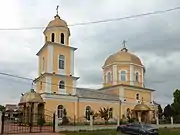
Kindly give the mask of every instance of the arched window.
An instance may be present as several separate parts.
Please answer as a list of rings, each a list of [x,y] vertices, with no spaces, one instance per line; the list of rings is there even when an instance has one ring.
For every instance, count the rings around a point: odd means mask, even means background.
[[[57,109],[58,109],[57,112],[58,110],[57,115],[58,113],[58,118],[63,118],[64,113],[64,109],[63,105],[59,105]]]
[[[61,44],[64,44],[64,33],[61,33]]]
[[[59,83],[59,89],[64,89],[65,87],[65,83],[62,79]]]
[[[59,69],[64,69],[65,58],[64,55],[59,55]]]
[[[107,77],[107,82],[111,82],[111,74],[112,73],[108,72]]]
[[[109,111],[109,118],[113,118],[113,108],[110,108]]]
[[[90,120],[91,107],[89,106],[87,106],[85,112],[85,118],[88,120]]]
[[[139,82],[139,74],[140,73],[136,72],[135,77],[135,81],[138,82]]]
[[[55,34],[53,32],[51,35],[51,42],[54,42],[55,40]]]
[[[120,80],[121,78],[121,81],[126,81],[126,71],[121,71],[120,76],[121,76]]]
[[[139,94],[138,92],[136,95],[136,100],[139,100],[140,99]]]

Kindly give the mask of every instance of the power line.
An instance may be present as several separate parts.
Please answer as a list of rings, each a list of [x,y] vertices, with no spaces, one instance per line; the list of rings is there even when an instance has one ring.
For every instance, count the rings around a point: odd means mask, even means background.
[[[16,78],[24,80],[28,80],[31,81],[31,85],[35,86],[34,85],[34,82],[32,85],[32,82],[34,79],[26,77],[22,77],[17,75],[14,75],[7,73],[0,72],[0,75],[8,76],[9,77]],[[37,81],[40,82],[45,83],[51,85],[60,86],[57,84],[51,83],[43,81]],[[134,99],[132,100],[136,99],[131,97],[126,96],[118,96],[125,99]],[[79,87],[66,86],[66,85],[63,87],[67,88],[71,88],[75,89]],[[113,94],[109,94],[107,95],[116,96]],[[161,102],[163,104],[167,104],[169,103]],[[149,102],[149,101],[144,100],[144,101]]]
[[[80,26],[95,24],[101,23],[105,23],[109,22],[118,21],[129,19],[141,17],[146,16],[152,15],[169,12],[173,11],[178,10],[180,9],[180,7],[176,7],[168,9],[164,10],[161,10],[152,12],[144,13],[135,15],[125,16],[127,17],[115,18],[102,20],[96,21],[85,22],[81,23],[77,23],[68,25],[69,27]],[[28,30],[39,29],[43,29],[47,27],[42,27],[41,26],[39,27],[32,27],[16,28],[0,28],[1,32],[3,30]],[[64,26],[57,26],[60,27],[66,27]],[[50,27],[48,27],[48,28],[52,28]]]

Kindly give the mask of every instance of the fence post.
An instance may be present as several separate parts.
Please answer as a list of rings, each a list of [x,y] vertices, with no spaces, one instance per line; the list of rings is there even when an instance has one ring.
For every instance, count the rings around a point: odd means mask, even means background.
[[[2,133],[2,112],[0,110],[0,130]]]
[[[171,117],[171,125],[173,125],[173,117]]]
[[[2,135],[4,132],[4,121],[5,113],[4,112],[0,112],[0,127],[1,131],[0,129]]]
[[[159,119],[160,118],[156,117],[156,124],[159,125]]]
[[[90,115],[90,127],[93,131],[93,123],[94,125],[93,120],[93,115]]]
[[[57,131],[55,130],[56,126],[55,128],[56,120],[56,116],[54,112],[53,115],[53,132]]]
[[[59,122],[58,117],[56,112],[55,114],[55,132],[59,132]]]

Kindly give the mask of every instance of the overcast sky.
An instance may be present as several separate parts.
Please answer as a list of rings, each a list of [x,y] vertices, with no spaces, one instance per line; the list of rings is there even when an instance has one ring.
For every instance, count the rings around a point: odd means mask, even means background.
[[[106,58],[111,54],[116,52],[121,49],[123,39],[127,40],[127,47],[129,51],[139,56],[146,68],[146,74],[145,78],[147,87],[155,89],[154,97],[156,101],[162,104],[171,103],[172,98],[172,94],[175,89],[180,88],[180,63],[179,59],[180,55],[180,37],[179,39],[180,31],[180,10],[178,10],[167,13],[126,20],[113,22],[95,24],[86,26],[78,26],[70,27],[71,35],[70,42],[73,47],[77,47],[78,49],[75,54],[75,75],[80,76],[80,80],[78,82],[78,86],[97,88],[101,87],[102,79],[102,70],[101,68]],[[33,0],[29,1],[21,0],[7,0],[0,2],[0,15],[1,19],[0,24],[0,28],[10,28],[39,27],[37,26],[45,27],[56,13],[56,5],[59,5],[59,13],[61,18],[67,21],[68,24],[73,24],[81,22],[86,22],[107,19],[123,17],[131,15],[145,13],[159,10],[163,10],[175,7],[180,6],[180,0],[135,0],[85,0],[87,1],[79,0]],[[33,78],[37,77],[38,59],[36,55],[37,51],[44,45],[43,29],[29,30],[12,30],[6,31],[0,30],[0,55],[0,72],[4,72],[21,76]],[[11,77],[0,76],[0,87],[1,85],[0,103],[14,103],[19,101],[20,93],[28,91],[31,87],[31,82],[23,80],[10,78]]]

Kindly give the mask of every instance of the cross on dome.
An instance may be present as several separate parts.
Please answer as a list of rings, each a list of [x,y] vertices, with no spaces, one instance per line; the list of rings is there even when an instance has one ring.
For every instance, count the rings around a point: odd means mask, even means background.
[[[126,47],[126,42],[128,41],[124,40],[123,39],[122,45],[123,43],[123,48],[120,50],[123,51],[127,52],[128,50]]]
[[[56,14],[54,18],[59,18],[60,20],[60,16],[58,14],[59,5],[57,5],[56,10]]]

